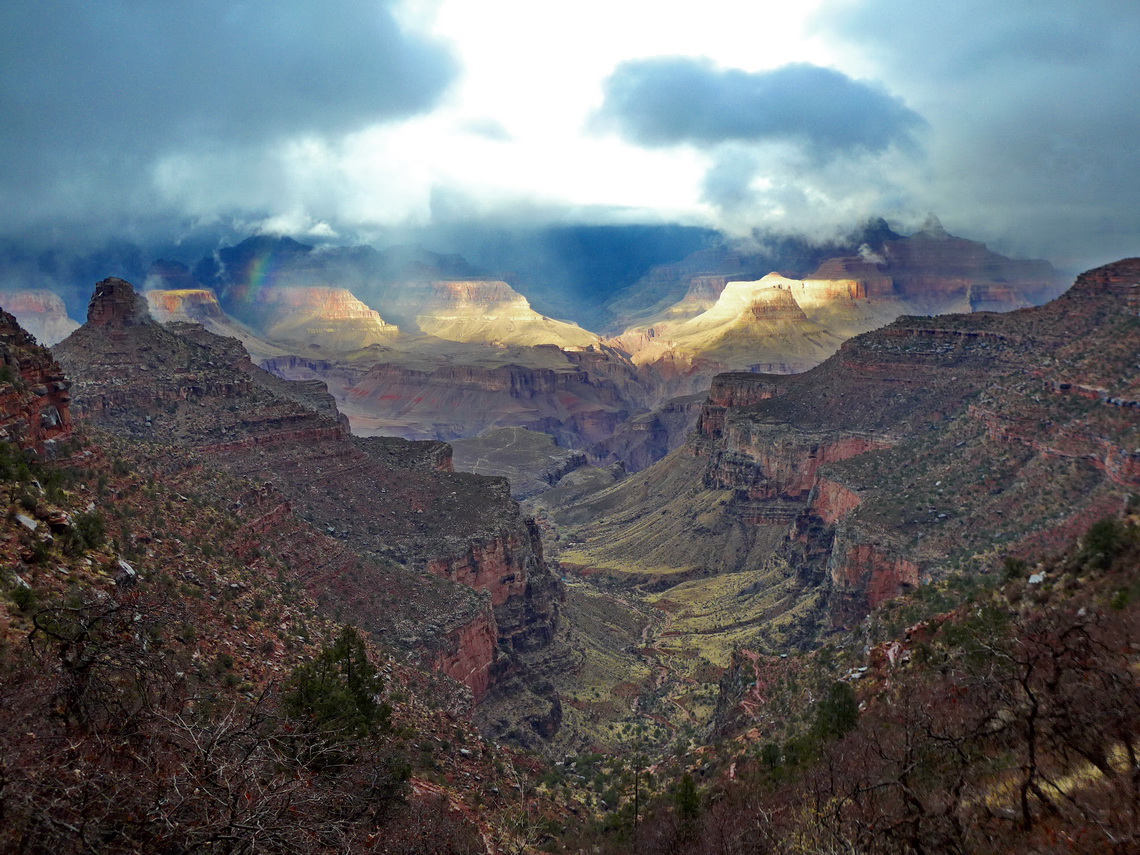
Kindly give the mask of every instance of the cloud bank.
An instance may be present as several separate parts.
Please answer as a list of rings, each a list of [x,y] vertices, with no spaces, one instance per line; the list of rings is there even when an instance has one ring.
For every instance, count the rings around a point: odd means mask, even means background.
[[[914,134],[924,123],[920,116],[881,87],[852,79],[838,71],[807,64],[794,64],[759,72],[720,68],[707,59],[687,57],[663,57],[628,61],[619,65],[604,83],[605,100],[598,115],[603,124],[611,124],[630,141],[647,147],[686,144],[713,146],[724,142],[791,142],[819,159],[856,151],[877,153],[893,145],[914,146]]]
[[[1140,64],[1135,59],[1140,36],[1140,5],[1112,0],[1010,0],[1000,3],[971,0],[916,7],[907,0],[836,0],[820,10],[815,30],[839,51],[838,61],[884,81],[930,121],[927,146],[929,170],[906,188],[915,207],[937,210],[950,231],[972,232],[1007,250],[1050,259],[1076,270],[1140,252],[1140,112],[1135,105],[1140,86]]]
[[[300,0],[206,0],[185,4],[123,0],[39,0],[0,5],[0,28],[9,36],[0,57],[0,112],[6,126],[0,137],[0,199],[23,199],[20,221],[72,218],[85,206],[101,206],[110,218],[119,212],[152,210],[161,203],[150,182],[151,171],[162,159],[236,154],[251,166],[275,143],[303,136],[328,137],[421,113],[434,106],[458,72],[452,54],[439,44],[400,29],[390,0],[339,0],[321,4]]]
[[[701,186],[702,200],[717,209],[723,226],[746,233],[756,226],[794,225],[796,231],[830,233],[891,204],[898,188],[892,176],[912,167],[921,155],[920,135],[926,126],[924,118],[879,84],[854,79],[836,70],[807,64],[794,64],[757,72],[719,67],[706,58],[662,57],[624,62],[604,82],[604,101],[594,121],[600,127],[615,130],[628,141],[647,148],[691,146],[705,153],[710,161]]]

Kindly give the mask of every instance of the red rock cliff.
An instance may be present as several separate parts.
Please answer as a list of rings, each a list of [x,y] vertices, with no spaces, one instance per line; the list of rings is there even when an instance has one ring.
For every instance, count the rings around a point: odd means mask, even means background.
[[[13,315],[0,309],[0,438],[41,454],[51,450],[55,442],[71,433],[69,382],[49,351],[36,343],[32,337],[20,327]]]

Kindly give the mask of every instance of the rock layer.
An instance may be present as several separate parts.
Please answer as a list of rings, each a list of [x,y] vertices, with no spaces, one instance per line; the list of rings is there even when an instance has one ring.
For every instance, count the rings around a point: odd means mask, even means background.
[[[544,564],[540,548],[503,482],[448,471],[437,444],[419,451],[400,439],[390,448],[380,439],[360,440],[352,437],[323,386],[282,381],[255,367],[235,340],[215,337],[199,326],[155,324],[125,282],[99,290],[92,301],[91,322],[72,335],[60,348],[61,357],[77,379],[76,393],[84,411],[102,424],[153,441],[198,448],[215,464],[235,474],[267,483],[288,502],[295,513],[356,556],[320,575],[327,607],[357,616],[361,625],[409,647],[467,683],[478,699],[498,679],[526,666],[514,651],[527,652],[550,638],[558,618],[559,587]]]
[[[57,442],[71,433],[70,396],[70,382],[48,350],[38,344],[19,324],[13,315],[0,309],[0,440],[13,443],[20,448],[35,454],[51,454]]]

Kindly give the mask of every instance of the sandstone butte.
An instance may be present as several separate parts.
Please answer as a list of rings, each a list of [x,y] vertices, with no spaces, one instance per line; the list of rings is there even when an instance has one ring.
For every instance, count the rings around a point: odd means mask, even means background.
[[[921,231],[909,237],[883,241],[878,255],[869,250],[865,255],[839,256],[822,261],[814,272],[800,279],[773,272],[751,281],[741,272],[688,274],[688,289],[681,300],[630,326],[608,342],[629,352],[637,364],[659,369],[677,395],[705,387],[715,373],[727,370],[749,370],[773,373],[800,373],[834,353],[845,338],[882,326],[900,315],[980,311],[1008,311],[1042,303],[1062,290],[1055,271],[1045,262],[1012,260],[989,250],[983,243],[953,237],[932,217]]]
[[[465,342],[482,342],[519,345],[555,345],[561,348],[579,348],[600,344],[600,338],[575,324],[546,317],[534,311],[526,298],[503,281],[489,280],[441,280],[432,282],[425,290],[418,303],[416,322],[422,332],[444,339]]]
[[[439,444],[353,438],[323,384],[286,382],[257,368],[235,340],[216,337],[198,325],[155,323],[141,297],[123,280],[100,281],[90,302],[87,323],[55,349],[71,379],[77,412],[98,426],[138,439],[195,449],[209,464],[264,486],[249,499],[262,509],[262,536],[297,556],[295,566],[307,568],[301,582],[329,609],[468,685],[488,732],[511,731],[523,742],[536,731],[550,733],[559,726],[560,705],[540,679],[559,620],[560,584],[546,566],[536,530],[522,517],[503,480],[451,472],[449,457],[439,457]],[[526,721],[519,722],[516,709],[526,709]]]
[[[1005,556],[1030,558],[1069,543],[1095,519],[1120,512],[1130,493],[1140,492],[1140,376],[1136,358],[1140,332],[1140,259],[1130,259],[1087,272],[1061,297],[1045,305],[1002,314],[984,313],[900,318],[882,329],[852,338],[819,367],[798,376],[728,373],[717,376],[687,445],[656,465],[560,514],[563,522],[610,516],[628,521],[600,524],[586,539],[585,554],[604,566],[670,554],[695,562],[675,569],[698,568],[701,561],[685,543],[699,539],[706,561],[726,560],[720,571],[755,565],[772,545],[790,576],[770,584],[785,587],[786,601],[814,603],[791,640],[806,643],[833,628],[853,626],[877,606],[900,593],[949,574],[996,572]],[[663,505],[660,513],[640,504],[677,492],[677,478],[698,484],[689,506],[715,508],[696,529]],[[732,553],[731,544],[755,544],[756,555]]]

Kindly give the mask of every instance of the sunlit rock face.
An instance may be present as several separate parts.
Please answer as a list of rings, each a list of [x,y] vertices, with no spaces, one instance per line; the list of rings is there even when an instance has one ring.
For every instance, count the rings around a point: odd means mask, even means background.
[[[443,280],[434,282],[424,290],[422,307],[415,321],[423,333],[449,340],[463,342],[486,342],[529,346],[551,344],[561,347],[585,347],[599,342],[598,337],[574,324],[548,318],[534,311],[525,297],[512,289],[506,282],[486,280]]]
[[[49,347],[63,339],[80,325],[68,316],[62,299],[53,292],[45,290],[20,290],[0,292],[0,306],[14,315],[22,327],[42,344]]]
[[[349,351],[389,342],[399,334],[398,327],[384,321],[380,314],[363,303],[345,288],[288,286],[262,290],[255,314],[259,331],[269,339],[312,344],[335,351]]]
[[[221,320],[226,316],[211,289],[195,289],[163,290],[150,291],[145,293],[152,316],[161,323],[176,322],[197,322]]]
[[[630,330],[610,342],[632,354],[633,362],[659,371],[674,394],[687,394],[707,386],[714,374],[731,369],[750,369],[774,373],[799,372],[817,365],[837,350],[844,339],[810,317],[799,302],[800,298],[811,304],[841,300],[851,304],[863,295],[856,283],[844,280],[834,283],[797,281],[774,273],[755,281],[701,282],[699,300],[707,301],[714,292],[720,291],[710,308],[682,322],[663,321],[645,329]]]

